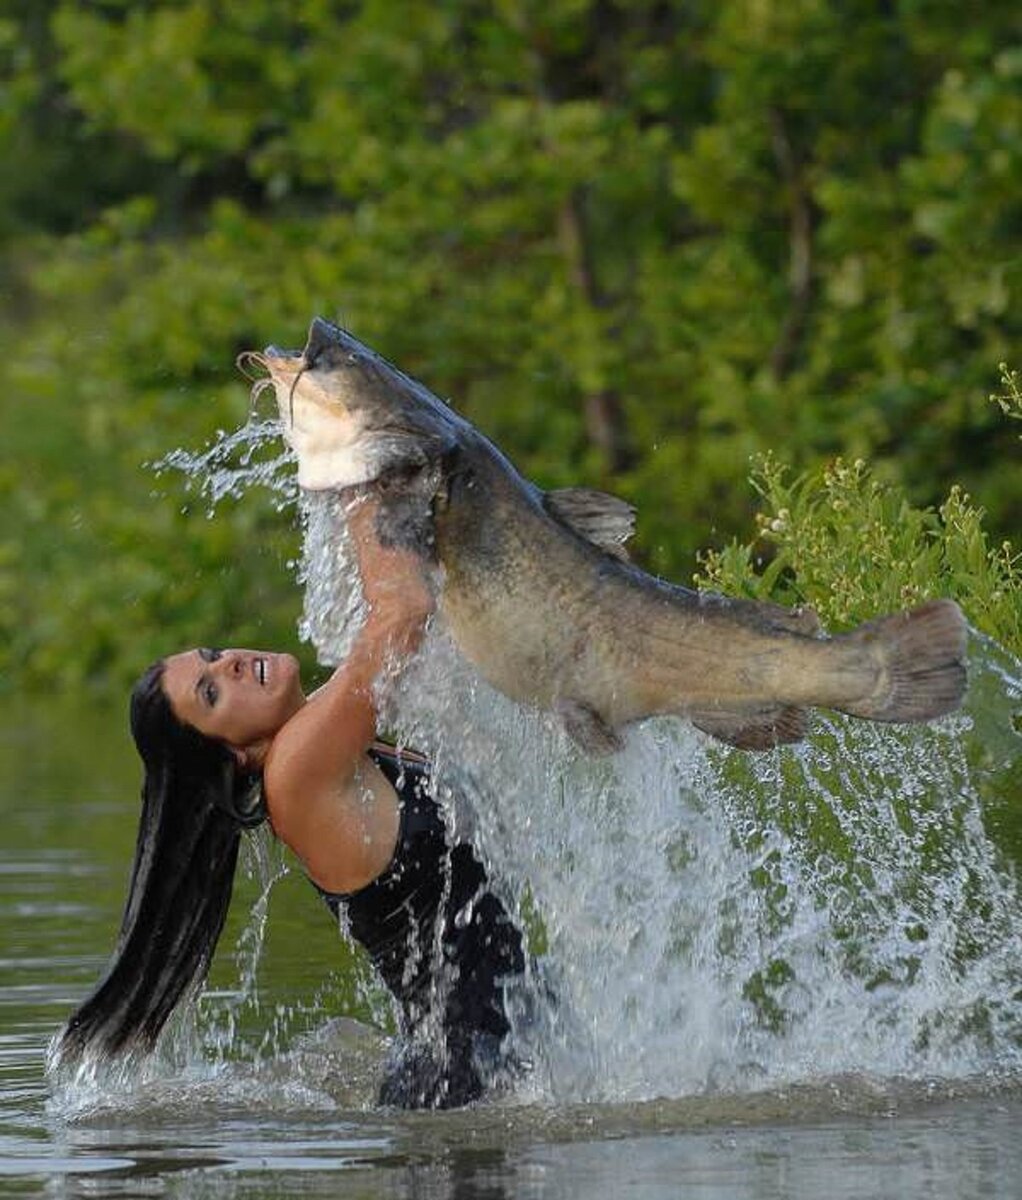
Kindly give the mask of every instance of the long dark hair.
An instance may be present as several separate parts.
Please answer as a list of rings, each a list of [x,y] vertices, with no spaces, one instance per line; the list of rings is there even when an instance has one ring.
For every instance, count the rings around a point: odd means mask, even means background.
[[[130,706],[131,730],[145,769],[140,823],[125,910],[115,951],[104,976],[67,1022],[56,1049],[59,1058],[75,1057],[87,1051],[106,1056],[135,1048],[150,1050],[185,990],[205,978],[228,911],[243,826],[254,826],[264,818],[259,776],[242,774],[229,747],[177,720],[163,687],[163,661],[149,668],[133,689]]]

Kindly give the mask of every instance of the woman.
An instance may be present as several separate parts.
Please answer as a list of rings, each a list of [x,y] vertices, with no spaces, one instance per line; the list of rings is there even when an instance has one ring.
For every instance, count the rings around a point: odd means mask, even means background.
[[[70,1018],[58,1046],[60,1057],[152,1047],[181,996],[204,979],[226,915],[242,829],[268,817],[274,833],[297,854],[312,882],[367,952],[399,1004],[404,1035],[402,1051],[387,1071],[379,1100],[404,1107],[450,1107],[471,1101],[511,1068],[508,986],[525,971],[522,937],[499,900],[486,888],[486,873],[467,842],[450,847],[442,813],[428,790],[428,766],[418,757],[377,744],[374,686],[418,646],[433,603],[417,557],[380,544],[375,535],[376,501],[363,495],[349,509],[349,526],[361,573],[367,616],[348,657],[325,685],[306,700],[292,656],[240,650],[193,650],[171,656],[150,668],[132,693],[131,726],[145,769],[142,815],[128,899],[114,958],[103,980]]]

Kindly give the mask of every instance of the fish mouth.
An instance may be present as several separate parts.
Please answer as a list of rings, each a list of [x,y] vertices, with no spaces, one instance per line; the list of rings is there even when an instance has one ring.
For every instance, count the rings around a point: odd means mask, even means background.
[[[253,404],[265,388],[272,387],[276,390],[282,417],[286,409],[288,426],[294,425],[295,393],[305,373],[323,366],[331,370],[359,365],[368,365],[374,357],[373,352],[344,330],[321,317],[316,316],[311,322],[304,350],[286,349],[272,343],[260,351],[245,351],[236,360],[237,368],[253,381],[252,394]],[[265,371],[266,375],[257,375],[258,371]]]
[[[311,491],[346,488],[375,481],[387,473],[417,471],[438,459],[456,443],[459,430],[469,431],[467,426],[449,407],[426,388],[346,330],[318,315],[311,320],[305,348],[300,352],[270,344],[261,352],[248,352],[238,366],[257,366],[267,374],[254,382],[253,396],[270,387],[275,391],[283,439],[297,458],[299,487]]]
[[[271,375],[288,374],[303,370],[307,365],[304,351],[283,348],[271,343],[261,351],[255,350],[245,350],[236,357],[235,364],[242,374],[257,384],[262,380],[255,372],[265,371]]]
[[[299,350],[286,350],[270,344],[261,352],[249,352],[245,357],[246,363],[252,363],[264,369],[275,383],[296,380],[309,365],[304,352]]]
[[[289,426],[294,424],[294,405],[295,391],[309,364],[303,351],[284,349],[271,343],[262,351],[245,351],[236,358],[236,366],[252,383],[250,395],[250,417],[262,392],[268,389],[275,391],[281,416],[284,417],[284,400],[286,396],[287,418]]]
[[[263,792],[261,774],[242,778],[241,784],[232,795],[227,803],[220,807],[239,827],[246,829],[256,828],[267,819],[268,813]]]

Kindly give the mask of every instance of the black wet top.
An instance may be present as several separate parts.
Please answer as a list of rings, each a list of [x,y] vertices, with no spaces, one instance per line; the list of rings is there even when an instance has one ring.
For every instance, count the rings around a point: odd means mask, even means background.
[[[445,1032],[484,1033],[502,1037],[509,1032],[504,981],[525,971],[522,936],[500,900],[487,888],[487,875],[469,842],[451,843],[442,810],[429,791],[429,767],[375,748],[369,754],[397,791],[401,808],[396,850],[388,868],[369,885],[352,894],[321,893],[336,916],[343,909],[350,935],[365,948],[387,986],[401,1006],[408,1033],[413,1033],[432,1013],[440,1017]]]

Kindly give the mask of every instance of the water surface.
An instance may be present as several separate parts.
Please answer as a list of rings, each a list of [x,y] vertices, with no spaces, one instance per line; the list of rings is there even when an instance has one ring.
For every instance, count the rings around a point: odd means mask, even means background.
[[[621,1099],[559,1099],[536,1089],[458,1114],[395,1114],[374,1109],[371,1094],[383,1036],[368,1025],[380,1003],[305,881],[263,838],[249,846],[228,925],[199,1017],[179,1024],[160,1058],[146,1066],[63,1090],[44,1076],[45,1049],[61,1022],[102,970],[117,928],[134,838],[139,778],[121,714],[81,705],[57,709],[7,708],[0,726],[0,800],[5,832],[0,857],[0,1193],[55,1196],[352,1195],[399,1197],[528,1196],[745,1197],[1016,1196],[1022,1193],[1022,1097],[1012,1068],[913,1079],[854,1072],[737,1088],[702,1086],[687,1095],[630,1097],[627,1071],[619,1083]],[[679,1053],[668,1029],[663,1042]],[[361,1023],[333,1019],[347,1012]],[[561,1045],[554,1064],[571,1051]]]

